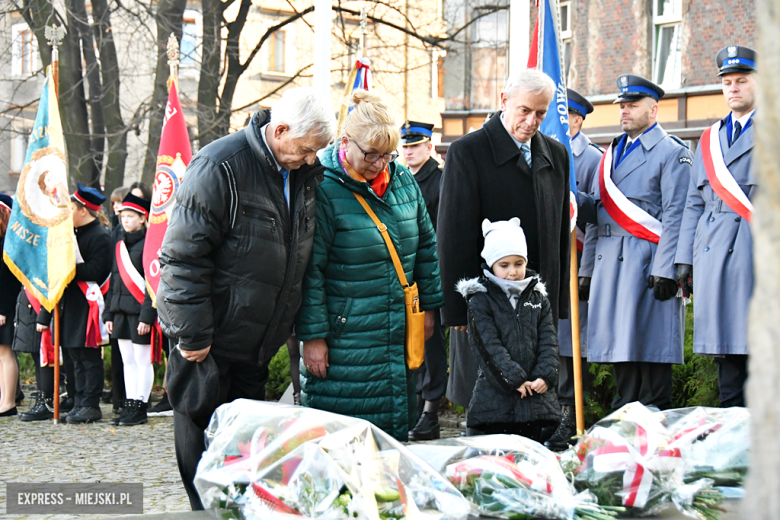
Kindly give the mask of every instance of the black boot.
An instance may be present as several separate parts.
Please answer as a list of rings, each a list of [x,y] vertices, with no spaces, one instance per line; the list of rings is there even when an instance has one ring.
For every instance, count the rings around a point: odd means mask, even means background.
[[[438,414],[439,400],[433,401],[425,401],[424,404],[423,412],[413,430],[409,432],[409,440],[418,441],[440,439],[440,427],[438,421]]]
[[[60,412],[69,412],[73,409],[74,405],[74,399],[70,397],[67,398],[60,401],[60,406],[59,408]]]
[[[147,412],[147,404],[139,400],[134,400],[131,405],[131,412],[119,420],[119,425],[124,426],[132,426],[144,424],[148,423]]]
[[[148,416],[173,416],[173,410],[170,404],[167,392],[164,392],[161,401],[159,402],[153,407],[148,410]]]
[[[52,398],[45,398],[43,392],[37,391],[32,393],[32,397],[36,398],[34,405],[30,410],[19,415],[19,420],[27,422],[48,420],[53,418],[53,402]]]
[[[568,448],[570,444],[572,445],[576,443],[575,437],[577,433],[576,428],[576,424],[575,411],[573,406],[565,405],[562,408],[562,417],[561,422],[554,434],[544,445],[549,449],[555,451],[562,451]]]
[[[422,396],[419,392],[416,396],[416,416],[418,420],[422,417],[424,411],[425,401]]]
[[[115,417],[110,420],[110,424],[115,425],[119,425],[120,421],[132,413],[132,406],[134,401],[127,399],[122,403],[120,410],[122,411]]]

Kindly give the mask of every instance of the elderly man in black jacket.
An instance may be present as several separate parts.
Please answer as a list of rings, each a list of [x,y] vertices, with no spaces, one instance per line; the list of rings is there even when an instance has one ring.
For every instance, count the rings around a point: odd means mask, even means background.
[[[216,406],[239,398],[263,400],[269,362],[291,333],[294,319],[301,302],[301,285],[311,252],[316,212],[315,194],[324,172],[315,153],[326,146],[335,133],[335,117],[330,103],[306,87],[287,90],[272,109],[256,112],[244,129],[209,144],[194,157],[186,172],[160,253],[162,269],[158,300],[159,319],[165,334],[173,339],[177,347],[171,354],[171,367],[188,371],[187,362],[201,362],[211,356],[218,372],[218,388],[206,389],[219,396],[195,417],[175,404],[198,390],[196,381],[187,381],[177,389],[170,385],[176,376],[169,371],[169,395],[175,411],[174,433],[178,466],[193,509],[203,508],[192,482],[204,447],[203,429]]]
[[[537,272],[545,283],[555,323],[568,316],[570,239],[569,178],[569,154],[563,145],[538,131],[554,95],[555,85],[543,72],[528,69],[510,77],[501,95],[501,111],[488,120],[482,128],[454,141],[447,152],[439,206],[437,237],[445,305],[442,312],[443,325],[460,328],[451,332],[450,357],[450,375],[447,394],[450,401],[461,406],[468,406],[477,376],[477,365],[469,349],[466,327],[466,303],[454,288],[460,279],[477,277],[481,274],[482,220],[496,221],[519,217],[528,242],[528,268]]]

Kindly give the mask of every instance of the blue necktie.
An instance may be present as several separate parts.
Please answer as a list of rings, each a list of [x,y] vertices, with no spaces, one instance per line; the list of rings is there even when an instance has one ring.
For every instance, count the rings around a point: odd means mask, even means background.
[[[282,174],[284,181],[284,185],[283,189],[288,208],[289,210],[290,204],[289,181],[289,170],[281,169],[280,172]]]
[[[520,148],[525,160],[529,167],[531,167],[531,151],[530,146],[526,143],[521,143],[521,147]]]
[[[742,128],[741,123],[737,121],[734,126],[734,130],[731,144],[732,146],[740,136],[741,134]]]

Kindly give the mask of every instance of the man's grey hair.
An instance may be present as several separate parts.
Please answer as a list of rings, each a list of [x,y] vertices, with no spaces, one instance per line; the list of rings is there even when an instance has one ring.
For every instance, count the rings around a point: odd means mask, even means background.
[[[271,111],[271,123],[272,129],[283,123],[289,127],[291,138],[297,138],[308,136],[316,137],[328,142],[332,140],[336,131],[336,125],[335,114],[331,105],[330,100],[310,87],[300,87],[287,90],[275,104]]]
[[[511,98],[519,91],[527,92],[539,95],[546,92],[552,100],[556,89],[554,81],[545,73],[535,69],[525,69],[508,77],[503,91],[506,98]]]

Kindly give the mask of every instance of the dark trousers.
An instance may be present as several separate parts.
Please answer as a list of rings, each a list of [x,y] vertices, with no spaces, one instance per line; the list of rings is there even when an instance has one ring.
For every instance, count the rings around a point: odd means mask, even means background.
[[[103,361],[101,357],[101,348],[96,348],[83,347],[81,348],[69,348],[69,353],[73,361],[73,365],[75,384],[75,395],[74,406],[81,406],[86,407],[99,408],[100,400],[102,393],[104,380]]]
[[[629,403],[637,401],[647,406],[654,406],[662,410],[671,408],[672,380],[672,364],[665,363],[633,362],[613,363],[614,374],[616,385],[616,396],[612,403],[612,408],[617,409]]]
[[[111,372],[112,390],[111,401],[114,408],[121,407],[126,398],[124,378],[123,363],[117,339],[110,339],[111,351]]]
[[[716,357],[715,360],[718,366],[718,382],[720,394],[721,407],[745,406],[744,386],[748,375],[748,355],[726,355],[722,357]]]
[[[37,388],[44,394],[45,398],[52,398],[54,395],[54,366],[40,367],[40,350],[36,354],[32,354],[35,361],[35,371]],[[68,349],[62,349],[63,361],[60,374],[60,384],[64,379],[68,397],[75,399],[76,391],[73,361],[71,357]]]
[[[560,356],[560,362],[558,396],[558,401],[561,406],[575,406],[574,375],[573,357],[567,356]],[[581,357],[582,387],[583,385],[583,403],[586,403],[587,397],[587,391],[589,383],[589,370],[586,358]]]
[[[499,434],[508,434],[519,435],[538,442],[541,442],[541,432],[542,428],[540,423],[532,422],[527,423],[520,423],[506,424],[502,423],[483,425],[479,425],[479,431],[486,435]]]
[[[445,341],[445,331],[442,325],[439,310],[434,310],[434,328],[433,335],[425,342],[424,363],[414,371],[416,386],[416,391],[426,401],[439,401],[447,390],[448,376],[448,362]]]
[[[220,388],[219,405],[241,398],[264,400],[265,394],[265,384],[269,376],[268,368],[250,362],[218,357],[211,354],[219,369],[219,382]],[[174,416],[174,438],[177,463],[183,483],[191,504],[192,510],[202,510],[203,506],[194,486],[194,479],[198,463],[205,449],[204,436],[204,430],[199,427],[188,417],[175,411]]]
[[[300,394],[301,390],[300,375],[300,361],[301,357],[300,350],[300,342],[295,334],[292,334],[287,341],[287,346],[290,365],[290,370],[291,382],[293,386],[293,390],[294,394]]]

